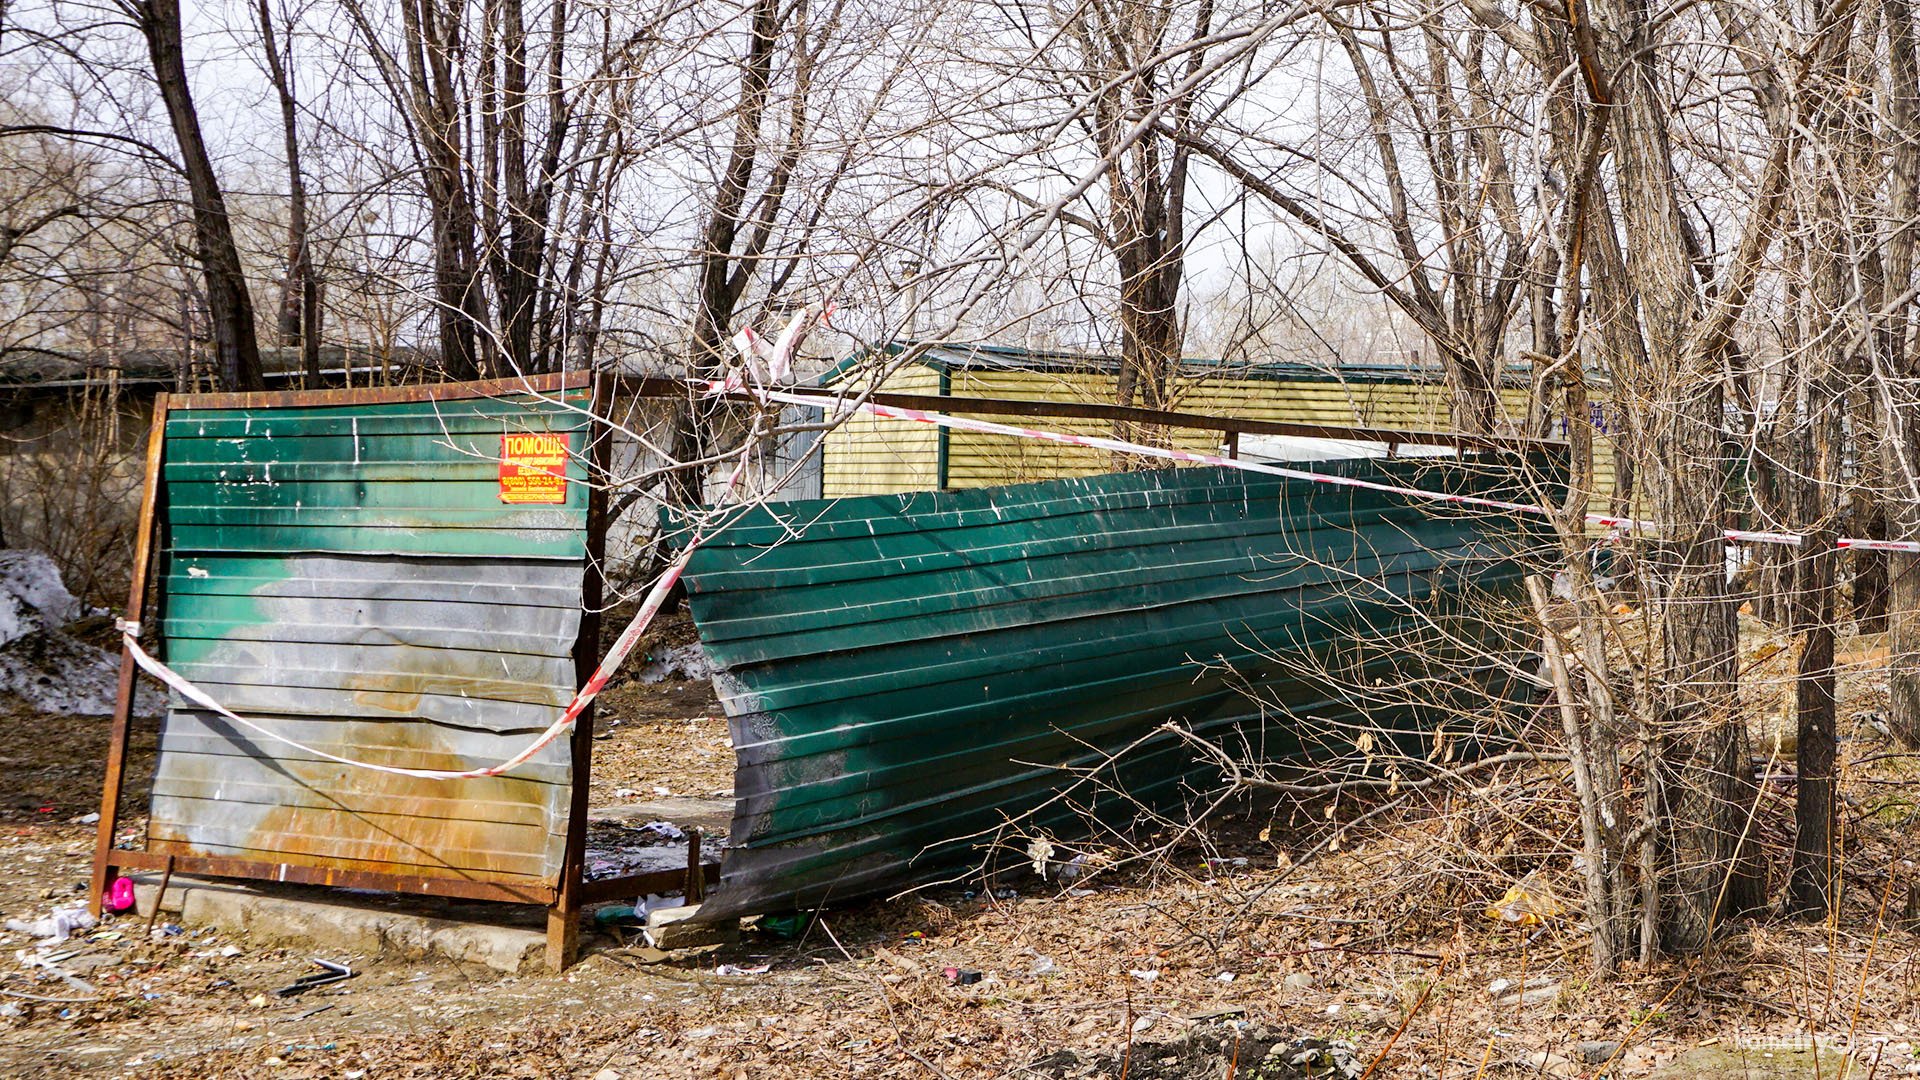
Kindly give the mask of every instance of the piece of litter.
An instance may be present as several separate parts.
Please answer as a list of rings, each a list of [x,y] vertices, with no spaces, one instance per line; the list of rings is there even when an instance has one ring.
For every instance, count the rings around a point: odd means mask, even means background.
[[[1231,971],[1222,971],[1216,976],[1216,980],[1224,983],[1234,981],[1235,977],[1235,973]]]
[[[681,892],[671,894],[650,894],[636,901],[632,908],[636,917],[643,919],[654,910],[686,906],[686,899]]]
[[[63,942],[69,939],[75,930],[92,928],[98,921],[87,909],[85,905],[76,905],[55,910],[45,917],[32,920],[8,919],[4,925],[7,930],[45,939],[52,943]]]
[[[275,991],[275,995],[281,997],[297,996],[315,988],[341,982],[354,977],[357,973],[347,965],[315,957],[312,962],[324,970],[302,976],[293,983]]]
[[[943,975],[954,985],[964,986],[978,984],[984,977],[980,971],[962,969],[950,966],[943,969]]]
[[[1151,982],[1157,979],[1159,973],[1157,970],[1145,969],[1136,969],[1129,972],[1135,978],[1144,982]]]
[[[715,975],[728,976],[757,975],[769,973],[771,967],[770,963],[746,967],[729,964],[720,964],[714,971]]]
[[[1055,851],[1054,845],[1042,837],[1031,842],[1028,847],[1026,852],[1036,875],[1046,878],[1048,864]]]
[[[1497,901],[1484,910],[1488,919],[1524,926],[1538,926],[1548,918],[1560,915],[1564,909],[1534,874],[1529,874],[1525,879],[1513,886]]]

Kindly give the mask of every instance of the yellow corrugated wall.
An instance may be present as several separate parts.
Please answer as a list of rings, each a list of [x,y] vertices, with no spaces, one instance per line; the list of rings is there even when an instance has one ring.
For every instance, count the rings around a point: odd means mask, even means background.
[[[938,429],[930,425],[858,415],[827,434],[823,439],[822,495],[829,498],[934,489],[937,485]],[[938,394],[940,374],[926,367],[914,366],[894,373],[881,384],[884,390],[897,393]]]
[[[1450,428],[1447,392],[1441,384],[1318,380],[1278,380],[1195,377],[1176,380],[1169,409],[1203,415],[1270,421],[1435,430]],[[828,497],[931,489],[937,485],[938,433],[928,425],[857,417],[826,437],[823,490]],[[1013,437],[950,431],[946,485],[952,488],[971,488],[1114,471],[1114,455],[1093,449]],[[949,383],[951,396],[1109,404],[1115,399],[1113,375],[1046,371],[955,370]],[[1060,418],[1019,419],[982,415],[980,419],[1087,435],[1113,435],[1111,422]],[[904,393],[939,393],[939,373],[917,366],[887,378],[882,389]],[[1220,432],[1181,428],[1169,433],[1175,447],[1196,452],[1218,452],[1224,437]],[[1596,440],[1596,510],[1601,509],[1613,483],[1612,446],[1602,438]],[[1524,416],[1529,392],[1523,387],[1502,389],[1502,405],[1510,416]]]
[[[1201,377],[1176,380],[1169,409],[1210,416],[1271,421],[1442,430],[1449,428],[1448,401],[1443,385],[1431,384],[1213,378]],[[975,487],[1111,471],[1115,466],[1111,454],[1086,448],[1007,437],[954,431],[950,436],[948,481],[951,487]],[[954,373],[950,392],[955,396],[1104,403],[1113,402],[1115,380],[1112,375],[1034,371],[967,371]],[[1218,452],[1224,437],[1220,432],[1178,428],[1170,434],[1174,446],[1189,451]],[[1111,435],[1110,422],[1051,419],[1031,424],[1080,434]],[[1523,415],[1528,400],[1522,387],[1502,391],[1506,408]]]

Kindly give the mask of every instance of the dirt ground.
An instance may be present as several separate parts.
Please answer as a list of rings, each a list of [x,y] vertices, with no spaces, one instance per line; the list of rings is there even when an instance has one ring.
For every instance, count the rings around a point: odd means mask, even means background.
[[[1875,1076],[1920,1072],[1910,1044],[1920,1013],[1920,937],[1899,924],[1920,818],[1911,795],[1915,759],[1897,755],[1872,725],[1874,680],[1867,668],[1847,689],[1847,900],[1835,926],[1742,922],[1702,958],[1633,969],[1607,982],[1587,974],[1585,934],[1566,916],[1522,929],[1486,917],[1505,884],[1525,877],[1571,898],[1576,838],[1553,775],[1517,768],[1407,814],[1344,831],[1320,858],[1306,856],[1368,808],[1351,802],[1238,808],[1189,831],[1136,834],[1161,856],[1068,882],[1016,868],[989,885],[974,881],[823,914],[795,941],[748,929],[739,943],[659,961],[602,936],[565,976],[517,976],[388,956],[336,956],[361,974],[293,998],[272,993],[315,970],[307,954],[163,925],[149,938],[138,921],[120,918],[51,952],[78,985],[23,961],[34,952],[25,934],[0,937],[0,1075],[11,1077],[524,1078],[1101,1077],[1135,1080],[1314,1075],[1454,1077],[1564,1075],[1648,1076],[1696,1047],[1787,1046],[1809,1033],[1844,1042]],[[9,917],[38,914],[83,892],[93,829],[71,821],[96,807],[105,721],[11,717],[1,724],[0,907]],[[706,682],[624,683],[604,698],[595,756],[594,805],[669,794],[709,796],[732,787],[725,726]],[[1762,836],[1783,866],[1778,828]]]

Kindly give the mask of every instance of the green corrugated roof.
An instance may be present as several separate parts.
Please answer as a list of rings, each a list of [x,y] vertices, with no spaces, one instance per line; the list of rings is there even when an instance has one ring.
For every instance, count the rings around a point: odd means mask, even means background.
[[[980,370],[1066,372],[1107,374],[1117,370],[1122,359],[1110,354],[1044,350],[987,343],[893,341],[855,351],[819,377],[818,386],[831,386],[844,375],[870,361],[880,351],[893,358],[920,344],[926,347],[914,362],[938,371]],[[1281,362],[1238,364],[1214,358],[1187,357],[1180,361],[1180,374],[1191,376],[1211,374],[1235,378],[1281,381],[1339,380],[1345,382],[1398,383],[1436,383],[1444,380],[1444,371],[1431,365],[1381,363],[1322,365]],[[1513,375],[1526,371],[1524,365],[1513,368]]]

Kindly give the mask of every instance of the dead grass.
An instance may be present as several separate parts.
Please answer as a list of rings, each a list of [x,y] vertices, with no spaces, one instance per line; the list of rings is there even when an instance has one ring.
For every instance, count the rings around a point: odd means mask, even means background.
[[[0,1022],[0,1072],[15,1076],[458,1077],[769,1077],[1225,1076],[1236,1067],[1220,1024],[1350,1043],[1376,1076],[1481,1077],[1598,1072],[1603,1066],[1577,1063],[1580,1042],[1621,1042],[1606,1076],[1647,1076],[1682,1050],[1709,1040],[1846,1038],[1882,1077],[1909,1070],[1920,1003],[1920,937],[1894,923],[1913,875],[1916,758],[1896,754],[1861,713],[1876,707],[1876,672],[1861,667],[1843,683],[1846,896],[1830,926],[1769,920],[1733,925],[1706,955],[1593,979],[1577,910],[1572,804],[1552,767],[1514,765],[1347,828],[1374,804],[1312,800],[1236,810],[1188,834],[1134,837],[1160,857],[1068,883],[1010,870],[1011,898],[966,883],[829,913],[797,942],[749,932],[741,944],[652,965],[604,938],[566,978],[511,978],[383,957],[358,958],[370,972],[340,995],[259,1009],[247,1002],[303,970],[300,954],[251,948],[229,960],[205,943],[144,949],[145,961],[102,983],[103,1000],[62,1017],[61,1006],[34,1006]],[[597,748],[596,789],[662,783],[677,795],[730,788],[720,722],[703,683],[619,687],[601,715],[622,721]],[[15,871],[0,887],[8,913],[41,909],[85,869],[86,829],[23,824],[3,854]],[[1489,920],[1484,911],[1510,883],[1530,875],[1570,910],[1534,930]],[[1778,783],[1763,836],[1782,867],[1787,787]],[[15,971],[0,986],[54,997],[45,980]],[[716,975],[721,964],[772,966],[762,975]],[[23,737],[8,754],[58,753]],[[964,987],[942,974],[949,967],[983,975]]]

